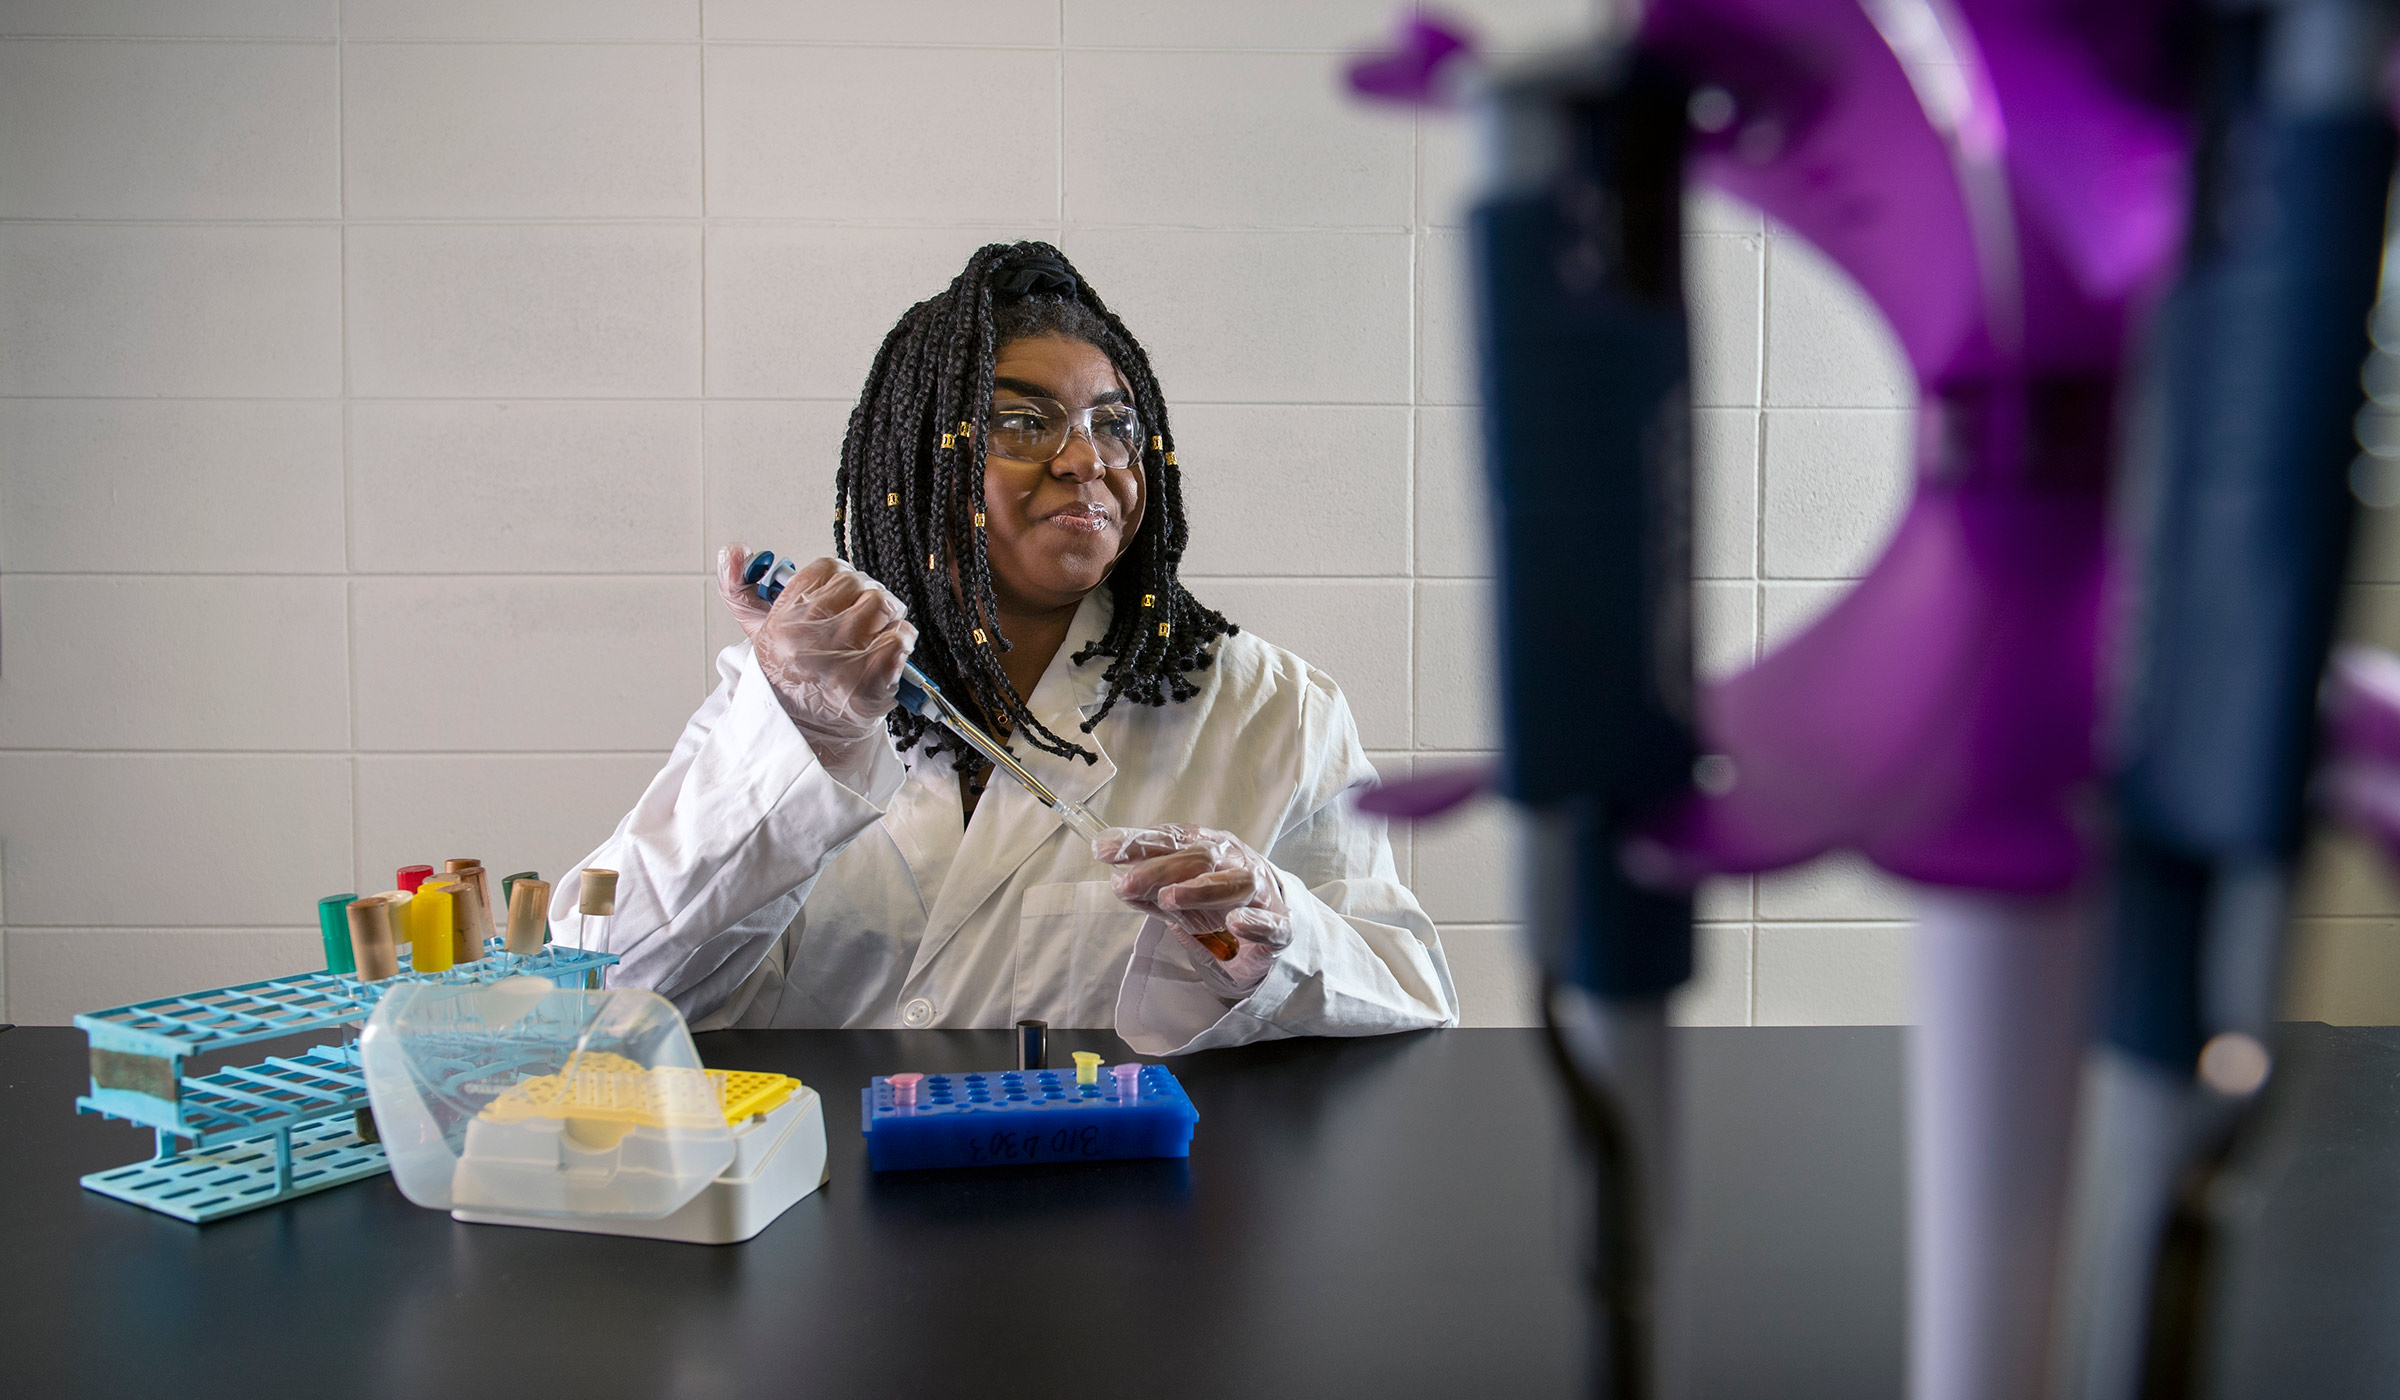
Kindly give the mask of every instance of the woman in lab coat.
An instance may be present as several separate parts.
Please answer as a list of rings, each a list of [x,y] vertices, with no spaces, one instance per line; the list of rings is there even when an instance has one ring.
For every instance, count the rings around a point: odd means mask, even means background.
[[[1349,795],[1373,778],[1346,702],[1331,678],[1201,606],[1175,577],[1186,534],[1168,414],[1145,353],[1053,247],[988,245],[945,292],[909,310],[880,349],[842,449],[835,521],[842,556],[805,565],[771,607],[740,583],[749,555],[737,544],[720,553],[720,589],[749,636],[717,657],[721,683],[688,724],[666,766],[588,865],[620,870],[614,916],[587,929],[563,880],[552,911],[560,941],[619,953],[611,984],[652,987],[699,1027],[1003,1027],[1027,1017],[1066,1027],[1112,1025],[1139,1053],[1159,1055],[1293,1035],[1364,1035],[1456,1023],[1456,996],[1435,928],[1396,875],[1383,821],[1354,812]],[[978,710],[1042,782],[1119,828],[1092,844],[954,740],[893,704],[901,662],[911,657],[948,695]]]

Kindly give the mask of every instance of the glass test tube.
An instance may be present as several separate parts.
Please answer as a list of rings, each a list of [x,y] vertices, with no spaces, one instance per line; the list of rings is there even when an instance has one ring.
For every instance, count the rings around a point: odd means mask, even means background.
[[[608,919],[613,916],[618,871],[587,867],[580,872],[580,882],[578,912],[582,917],[581,944],[584,948],[601,952],[608,951],[607,939]]]

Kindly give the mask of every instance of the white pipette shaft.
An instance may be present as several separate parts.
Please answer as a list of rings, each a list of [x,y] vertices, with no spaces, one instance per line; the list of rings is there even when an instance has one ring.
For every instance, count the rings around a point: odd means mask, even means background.
[[[1004,746],[957,710],[939,688],[911,663],[904,663],[899,702],[912,712],[943,725],[1001,770],[1006,771],[1039,801],[1059,815],[1069,828],[1086,840],[1096,840],[1107,827],[1082,804],[1060,797],[1021,765]]]
[[[943,725],[1000,769],[1007,772],[1040,802],[1059,815],[1069,828],[1086,841],[1095,841],[1107,827],[1081,803],[1061,798],[1015,760],[1005,747],[958,711],[936,685],[912,664],[903,662],[903,675],[897,699],[908,711]],[[1235,956],[1236,940],[1222,929],[1209,928],[1200,916],[1177,913],[1166,916],[1204,944],[1221,961]]]

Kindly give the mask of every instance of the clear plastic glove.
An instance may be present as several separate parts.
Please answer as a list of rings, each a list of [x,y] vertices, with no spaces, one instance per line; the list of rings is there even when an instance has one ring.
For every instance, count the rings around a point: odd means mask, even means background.
[[[1129,906],[1161,918],[1192,955],[1191,962],[1215,994],[1236,1001],[1256,990],[1276,956],[1292,939],[1292,922],[1274,866],[1232,833],[1211,828],[1172,824],[1151,829],[1110,828],[1094,842],[1094,857],[1103,863],[1121,867],[1112,878],[1113,893]]]
[[[761,669],[781,705],[827,769],[847,781],[868,771],[875,746],[886,742],[884,720],[894,704],[903,663],[911,653],[917,636],[904,604],[874,580],[841,561],[821,557],[800,568],[771,606],[741,580],[750,555],[738,542],[719,551],[719,590],[749,638]]]

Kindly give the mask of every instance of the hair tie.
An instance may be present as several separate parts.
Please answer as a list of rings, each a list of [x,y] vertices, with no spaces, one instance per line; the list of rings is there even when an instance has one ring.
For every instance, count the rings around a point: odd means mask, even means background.
[[[1012,297],[1039,295],[1074,296],[1080,286],[1059,255],[1048,253],[1028,254],[995,272],[989,281],[994,289]]]

